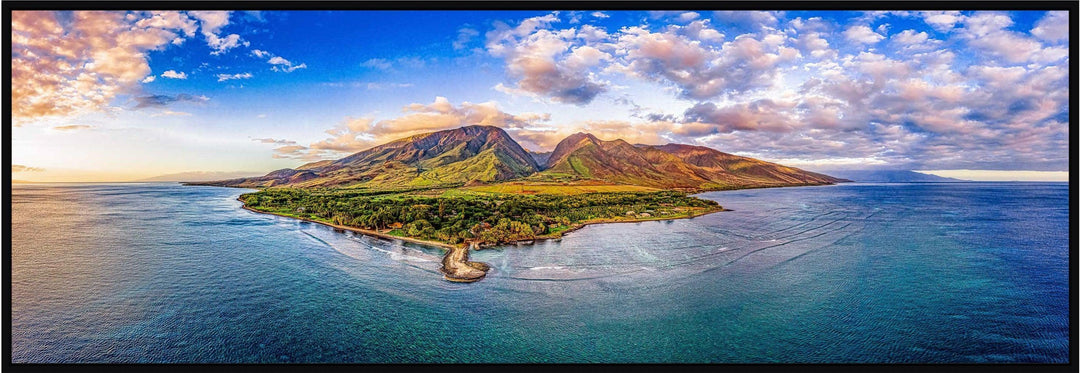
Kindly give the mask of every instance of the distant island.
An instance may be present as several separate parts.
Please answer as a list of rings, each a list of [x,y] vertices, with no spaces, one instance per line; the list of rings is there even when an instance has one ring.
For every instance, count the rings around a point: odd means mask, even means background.
[[[226,172],[204,171],[191,171],[185,172],[161,175],[137,180],[134,180],[138,182],[198,182],[258,176],[260,173],[252,172]]]
[[[874,183],[896,183],[919,182],[965,182],[963,180],[906,170],[838,170],[836,171],[827,171],[832,175],[851,180],[855,182]]]
[[[262,190],[238,197],[248,210],[313,221],[366,234],[428,244],[448,250],[442,269],[447,280],[468,282],[481,279],[489,268],[485,263],[468,262],[468,250],[509,243],[552,239],[589,224],[687,218],[724,210],[717,202],[691,197],[691,193],[718,190],[835,184],[849,180],[726,153],[700,146],[669,144],[660,146],[632,144],[622,140],[604,141],[584,132],[565,137],[550,153],[527,152],[502,129],[490,126],[469,126],[402,138],[340,159],[314,162],[292,169],[275,170],[263,176],[184,184],[253,188]]]

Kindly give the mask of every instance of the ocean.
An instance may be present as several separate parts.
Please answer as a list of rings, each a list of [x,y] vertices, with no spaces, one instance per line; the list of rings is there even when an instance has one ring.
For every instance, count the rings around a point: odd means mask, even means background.
[[[507,363],[1001,363],[1021,362],[1062,363],[1069,362],[1069,189],[1067,183],[984,183],[844,184],[829,186],[743,190],[702,193],[731,210],[683,220],[591,225],[557,240],[487,249],[472,254],[472,260],[490,263],[493,269],[477,283],[452,283],[441,278],[439,249],[336,230],[331,227],[243,210],[235,197],[250,190],[157,183],[140,184],[15,184],[11,195],[11,350],[14,363],[358,363],[362,362]]]

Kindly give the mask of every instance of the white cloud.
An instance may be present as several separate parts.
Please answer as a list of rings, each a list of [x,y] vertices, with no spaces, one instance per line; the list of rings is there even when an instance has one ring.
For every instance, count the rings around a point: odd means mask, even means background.
[[[149,18],[140,19],[134,24],[138,27],[149,28],[176,29],[181,30],[186,37],[193,37],[197,28],[195,19],[190,18],[187,14],[175,11],[156,11],[151,13]],[[173,44],[180,44],[174,40]],[[178,38],[182,42],[183,38]]]
[[[229,17],[231,12],[227,11],[191,11],[187,13],[200,21],[203,34],[216,34],[225,26],[229,24]]]
[[[1032,37],[1006,29],[1014,23],[1007,13],[983,12],[965,18],[961,35],[965,39],[970,47],[994,57],[1000,58],[1009,63],[1025,63],[1035,59],[1043,60],[1052,57],[1054,53],[1044,53],[1042,44]]]
[[[271,69],[272,71],[289,73],[295,70],[307,68],[306,63],[295,64],[292,62],[282,57],[274,55],[275,54],[266,51],[255,49],[252,54],[260,58],[268,58],[268,63],[272,65]]]
[[[1069,36],[1069,15],[1067,11],[1051,11],[1036,23],[1031,33],[1042,40],[1049,41],[1055,41],[1068,40]]]
[[[699,18],[701,14],[694,12],[686,12],[681,14],[677,17],[678,21],[683,22],[687,22],[692,21]]]
[[[965,17],[958,11],[927,11],[921,13],[925,22],[939,32],[946,32],[952,29],[957,24],[964,20]]]
[[[190,11],[188,14],[199,20],[202,33],[209,47],[213,50],[210,54],[218,55],[226,52],[241,45],[247,46],[251,43],[242,40],[238,34],[230,34],[223,37],[220,35],[220,31],[229,24],[230,11]]]
[[[380,70],[390,70],[391,66],[390,62],[384,59],[378,58],[373,58],[364,62],[359,66],[365,67],[372,68]]]
[[[217,74],[218,82],[221,82],[229,80],[248,79],[254,76],[250,73],[239,73],[237,74]]]
[[[288,73],[298,69],[302,69],[307,68],[307,67],[306,63],[302,63],[298,65],[275,66],[271,68],[274,71],[284,72]]]
[[[589,103],[599,94],[607,90],[607,84],[588,72],[588,68],[596,65],[599,61],[612,59],[609,53],[584,44],[586,39],[577,37],[576,29],[550,30],[545,27],[559,20],[553,14],[525,19],[516,27],[512,28],[498,22],[496,29],[487,33],[486,49],[494,56],[503,58],[507,63],[506,69],[509,76],[516,80],[516,87],[508,87],[500,83],[495,89],[503,92],[540,94],[557,102],[581,105]],[[594,31],[590,36],[597,36]]]
[[[929,37],[926,32],[919,32],[917,33],[913,30],[908,29],[894,35],[890,38],[900,44],[909,45],[917,45],[923,43],[927,41]]]
[[[471,28],[466,27],[459,30],[457,38],[452,42],[452,46],[454,50],[460,50],[465,49],[466,45],[475,37],[480,33],[476,30]]]
[[[854,25],[842,33],[849,40],[864,44],[871,44],[876,43],[884,39],[884,36],[876,33],[870,28],[864,25]]]
[[[209,46],[215,50],[210,54],[217,55],[224,53],[230,49],[232,49],[241,45],[247,46],[251,43],[241,40],[238,34],[231,34],[223,38],[216,35],[207,35],[207,41]]]
[[[173,70],[168,70],[161,74],[162,77],[174,79],[187,79],[187,75],[186,72],[179,72],[179,73]]]
[[[156,76],[152,75],[149,75],[140,82],[145,83],[149,83],[155,81]]]

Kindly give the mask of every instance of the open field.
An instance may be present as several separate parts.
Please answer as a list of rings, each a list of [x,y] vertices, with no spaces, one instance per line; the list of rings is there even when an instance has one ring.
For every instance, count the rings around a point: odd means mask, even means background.
[[[640,186],[626,185],[574,185],[546,184],[514,182],[500,184],[460,188],[465,191],[487,193],[520,194],[575,195],[589,193],[630,192],[653,192],[660,191],[660,189]]]

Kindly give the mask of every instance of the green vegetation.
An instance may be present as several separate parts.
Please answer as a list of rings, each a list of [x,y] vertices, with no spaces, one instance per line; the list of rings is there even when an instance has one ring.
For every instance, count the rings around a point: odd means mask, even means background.
[[[684,193],[672,191],[643,192],[639,191],[572,194],[532,194],[476,192],[460,189],[449,189],[434,195],[429,191],[392,192],[349,189],[299,189],[272,188],[242,195],[240,199],[251,209],[377,231],[392,235],[455,244],[470,242],[487,245],[554,237],[583,224],[594,223],[682,218],[722,210],[718,203],[688,196]]]
[[[509,182],[492,185],[469,187],[463,189],[474,192],[525,194],[539,194],[572,195],[591,193],[616,192],[656,192],[660,189],[631,185],[614,185],[558,184],[523,183],[521,182]]]

